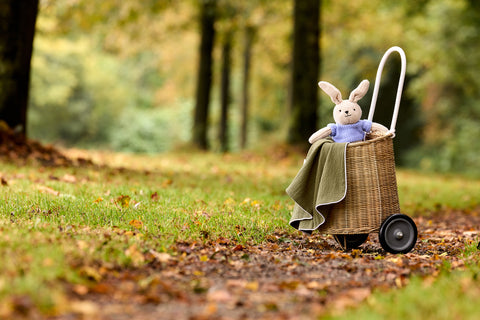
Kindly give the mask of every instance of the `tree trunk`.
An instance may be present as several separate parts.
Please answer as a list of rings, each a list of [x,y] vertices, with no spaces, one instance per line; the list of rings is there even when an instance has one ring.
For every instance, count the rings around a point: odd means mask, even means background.
[[[242,82],[241,119],[241,138],[240,145],[241,149],[245,149],[247,144],[248,123],[249,103],[249,83],[250,79],[251,57],[252,46],[255,33],[255,28],[251,26],[247,26],[245,30],[245,39],[244,43],[243,60],[243,77]]]
[[[232,36],[230,32],[226,33],[222,49],[222,65],[221,88],[221,114],[220,123],[219,138],[221,151],[225,152],[229,151],[228,138],[228,115],[230,100],[230,85],[231,63],[231,50]]]
[[[199,148],[203,150],[208,149],[207,133],[208,127],[208,117],[210,97],[210,92],[212,80],[212,56],[215,34],[214,24],[215,20],[216,0],[203,0],[201,5],[200,22],[200,30],[201,34],[199,58],[199,65],[197,81],[196,101],[193,130],[193,143]]]
[[[2,0],[0,3],[0,107],[0,120],[4,121],[11,127],[19,130],[23,133],[26,134],[26,120],[30,75],[30,68],[35,30],[36,19],[38,11],[39,0]]]
[[[308,137],[316,131],[318,95],[318,89],[317,85],[320,66],[320,60],[319,56],[320,50],[319,46],[320,28],[320,12],[321,0],[294,0],[294,38],[292,64],[291,95],[290,107],[291,115],[288,138],[288,142],[295,145],[308,146]]]

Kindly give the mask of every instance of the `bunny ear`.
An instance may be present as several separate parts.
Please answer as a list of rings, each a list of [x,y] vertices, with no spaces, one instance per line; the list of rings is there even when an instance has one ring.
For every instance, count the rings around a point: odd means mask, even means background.
[[[356,89],[352,91],[349,97],[349,101],[356,103],[358,101],[367,93],[369,86],[369,81],[367,80],[363,80]]]
[[[343,100],[342,101],[341,93],[336,87],[329,83],[325,81],[320,81],[318,84],[321,89],[330,96],[331,99],[333,103],[337,104],[336,105],[340,104]]]

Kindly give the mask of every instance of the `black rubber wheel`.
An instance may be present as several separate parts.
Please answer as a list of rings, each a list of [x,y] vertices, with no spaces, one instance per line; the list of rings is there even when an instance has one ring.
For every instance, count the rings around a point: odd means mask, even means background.
[[[385,219],[380,228],[379,235],[379,240],[382,247],[385,251],[395,254],[398,253],[407,253],[412,250],[415,245],[417,238],[417,229],[415,223],[409,216],[402,214],[394,214]]]
[[[367,240],[368,236],[368,234],[335,234],[333,236],[337,243],[345,250],[350,250],[355,249],[357,248]]]

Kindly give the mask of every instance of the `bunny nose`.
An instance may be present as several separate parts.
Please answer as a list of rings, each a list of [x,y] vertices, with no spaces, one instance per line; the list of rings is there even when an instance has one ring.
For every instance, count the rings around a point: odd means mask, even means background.
[[[349,111],[347,110],[346,109],[345,114],[349,114]]]

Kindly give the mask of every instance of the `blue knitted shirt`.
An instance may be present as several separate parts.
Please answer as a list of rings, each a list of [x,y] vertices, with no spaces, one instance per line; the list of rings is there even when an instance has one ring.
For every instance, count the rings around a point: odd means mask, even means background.
[[[346,142],[350,142],[361,141],[365,139],[365,133],[370,131],[372,126],[372,122],[367,120],[360,120],[354,124],[343,125],[339,124],[328,124],[328,127],[332,130],[331,136],[335,142],[339,142],[341,143]]]

